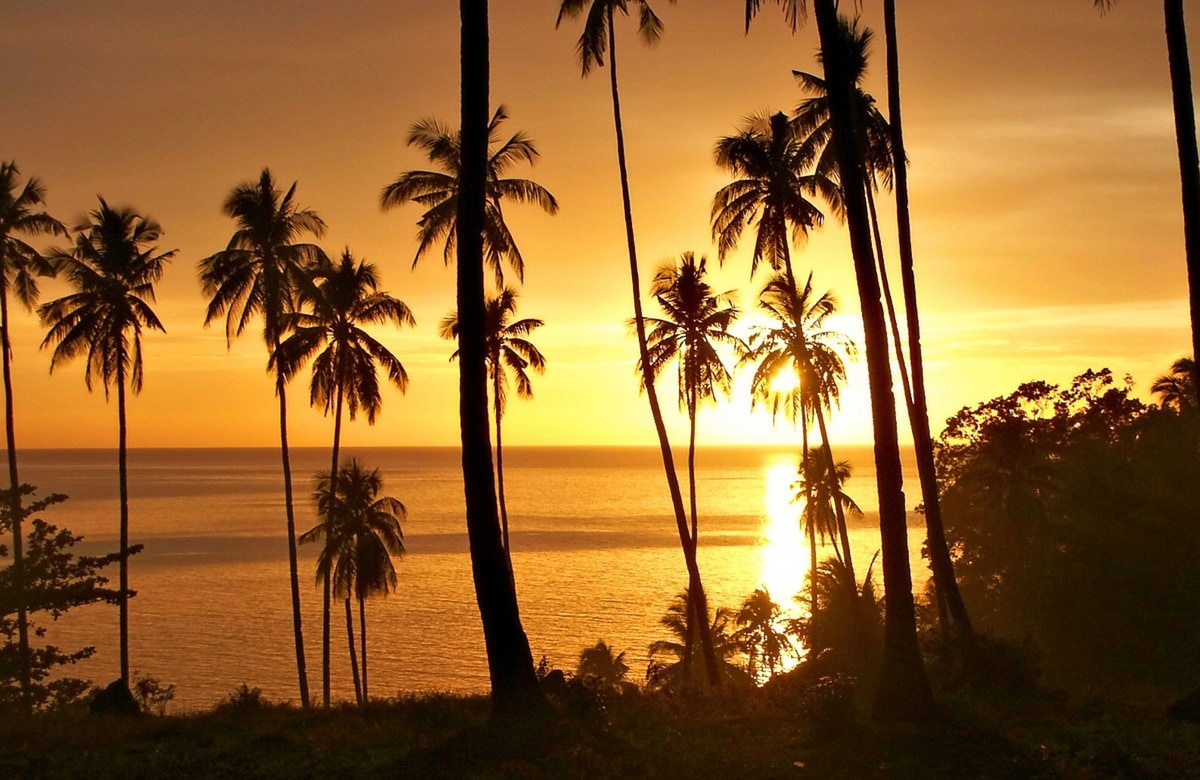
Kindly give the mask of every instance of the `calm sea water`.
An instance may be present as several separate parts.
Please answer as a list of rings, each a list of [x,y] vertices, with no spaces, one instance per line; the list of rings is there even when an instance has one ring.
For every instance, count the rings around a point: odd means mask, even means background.
[[[131,664],[137,671],[177,685],[175,711],[209,706],[245,682],[273,700],[298,700],[292,636],[282,481],[276,449],[145,449],[129,454],[131,542],[146,546],[130,563]],[[666,636],[657,621],[687,579],[657,451],[651,448],[512,448],[504,450],[513,559],[522,617],[535,659],[546,654],[556,665],[572,669],[581,649],[603,639],[628,655],[632,677],[643,674],[649,642]],[[367,602],[371,695],[433,691],[486,692],[487,666],[470,571],[458,453],[455,448],[364,448],[345,452],[384,473],[385,493],[401,499],[408,509],[397,593]],[[700,565],[712,604],[735,606],[760,584],[789,609],[808,567],[808,555],[797,525],[798,506],[790,502],[797,458],[793,452],[757,448],[718,448],[699,453]],[[71,498],[46,512],[46,519],[86,537],[78,552],[95,554],[116,549],[118,514],[115,452],[100,450],[33,450],[22,453],[21,480]],[[93,644],[99,652],[71,672],[101,684],[118,676],[116,607],[96,605],[76,610],[52,626],[47,640],[65,647]],[[869,447],[839,450],[856,468],[847,488],[867,513],[850,525],[859,576],[879,547],[873,467]],[[315,548],[300,547],[304,626],[312,692],[320,691],[320,591],[315,582]],[[312,474],[328,467],[326,449],[302,448],[293,451],[299,531],[313,526]],[[353,698],[343,616],[335,609],[332,672],[335,698]],[[916,581],[929,577],[920,555],[920,517],[910,513],[910,551]],[[916,503],[917,478],[910,458],[905,466],[910,506]]]

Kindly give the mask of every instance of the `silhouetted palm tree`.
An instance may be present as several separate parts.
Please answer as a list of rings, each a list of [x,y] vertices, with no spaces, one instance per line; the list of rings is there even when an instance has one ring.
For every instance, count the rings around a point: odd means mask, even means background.
[[[883,671],[873,714],[881,721],[929,718],[933,712],[933,703],[917,643],[915,611],[909,562],[901,461],[887,337],[887,328],[871,244],[871,234],[863,177],[863,165],[855,143],[853,112],[854,82],[840,43],[836,0],[813,0],[826,83],[828,87],[835,154],[838,167],[863,319],[875,441],[875,461],[879,500],[885,590],[888,594]],[[760,5],[759,0],[747,0],[747,24]],[[788,8],[798,9],[799,0],[779,0]],[[794,12],[789,16],[794,28],[801,16]]]
[[[863,89],[873,35],[869,28],[859,28],[857,22],[840,18],[837,42],[854,85],[852,104],[855,142],[862,162],[866,196],[881,286],[891,327],[901,381],[913,435],[925,513],[930,560],[934,575],[939,615],[943,626],[970,651],[974,645],[974,633],[957,585],[942,522],[925,392],[911,242],[911,228],[908,212],[906,161],[901,148],[902,139],[880,112],[873,97]],[[894,180],[904,191],[897,193],[901,238],[901,264],[913,374],[910,382],[896,311],[889,284],[874,195],[881,184],[890,187]],[[825,80],[813,74],[792,71],[809,98],[797,108],[795,122],[817,160],[817,171],[834,180],[838,177],[831,141],[830,102]],[[894,18],[889,46],[895,47]],[[896,64],[889,58],[889,80]],[[891,106],[899,116],[898,96]],[[898,90],[898,83],[889,82],[889,89]]]
[[[294,201],[296,182],[284,193],[277,189],[269,169],[264,168],[258,181],[246,181],[234,188],[223,204],[223,211],[238,227],[224,250],[203,259],[197,264],[204,294],[210,298],[204,325],[225,316],[227,342],[240,335],[255,316],[262,316],[264,340],[269,353],[273,354],[286,332],[286,315],[294,309],[294,290],[303,266],[324,255],[315,244],[299,242],[306,233],[318,238],[325,233],[325,224],[314,210],[302,208]],[[310,705],[302,627],[294,507],[287,425],[287,408],[284,376],[275,371],[275,392],[279,402],[280,441],[286,516],[294,642],[301,701],[304,708]]]
[[[825,421],[825,409],[832,409],[839,399],[841,382],[845,380],[845,368],[839,351],[852,356],[857,351],[850,338],[826,328],[827,319],[836,309],[836,301],[830,292],[816,295],[810,274],[802,291],[795,297],[787,278],[777,273],[764,287],[759,297],[759,308],[773,321],[771,325],[754,327],[740,363],[757,363],[751,385],[752,403],[763,401],[770,405],[773,416],[782,411],[802,428],[804,452],[808,447],[808,421],[815,419],[820,429],[826,470],[832,475],[836,472]],[[841,506],[834,505],[844,559],[850,560],[849,536]],[[793,388],[780,395],[773,386],[776,378],[791,373],[800,380]],[[816,539],[810,536],[810,546],[814,559]]]
[[[661,266],[653,280],[651,290],[667,318],[646,317],[649,328],[647,335],[651,370],[655,378],[660,377],[673,360],[677,363],[679,402],[689,415],[689,437],[688,466],[692,546],[698,545],[698,528],[695,465],[696,422],[699,404],[708,399],[716,400],[718,392],[728,397],[733,380],[716,349],[718,343],[740,345],[742,341],[728,331],[739,315],[739,310],[732,303],[732,292],[714,293],[706,279],[706,258],[697,260],[692,252],[684,252],[678,264],[672,261]]]
[[[863,514],[861,508],[843,489],[844,483],[851,477],[852,469],[848,461],[838,461],[835,471],[836,483],[830,480],[829,473],[824,464],[824,452],[814,447],[805,456],[798,471],[798,480],[792,485],[796,492],[795,500],[805,499],[806,503],[802,515],[806,530],[811,536],[836,541],[839,530],[835,507],[840,506],[844,514],[859,516]],[[838,558],[844,562],[844,554],[839,548],[835,547]]]
[[[583,649],[580,655],[575,676],[581,679],[589,679],[610,688],[619,689],[625,681],[629,668],[625,660],[625,652],[616,653],[614,649],[603,640],[599,640],[595,646]]]
[[[647,671],[647,682],[651,688],[681,689],[701,680],[696,668],[692,666],[693,649],[687,638],[700,633],[690,625],[697,613],[692,602],[689,589],[685,588],[674,599],[659,623],[670,631],[671,639],[653,641],[649,647],[650,662]],[[742,650],[741,645],[733,635],[736,613],[730,607],[717,607],[714,612],[705,616],[717,661],[718,672],[725,683],[752,685],[752,681],[748,674],[735,663]]]
[[[1164,14],[1178,156],[1181,178],[1181,194],[1185,241],[1185,257],[1189,287],[1189,301],[1193,359],[1192,387],[1196,393],[1200,393],[1200,151],[1197,146],[1195,111],[1183,0],[1164,0]],[[1117,0],[1094,0],[1094,5],[1103,12],[1114,6]],[[1200,405],[1200,395],[1192,399]]]
[[[751,279],[764,259],[774,271],[783,271],[793,288],[795,277],[791,260],[791,241],[801,242],[810,229],[822,225],[823,213],[808,197],[820,195],[836,210],[840,209],[840,194],[836,183],[825,176],[809,172],[815,162],[813,148],[784,114],[758,115],[748,118],[739,133],[718,140],[715,154],[718,165],[734,176],[735,180],[718,191],[714,197],[711,216],[713,235],[722,263],[736,247],[744,231],[752,226],[756,236],[751,262]]]
[[[391,351],[362,328],[365,324],[415,326],[415,321],[407,305],[389,294],[378,290],[379,281],[375,266],[367,261],[356,261],[347,248],[336,264],[326,259],[318,261],[307,270],[309,278],[299,289],[300,302],[312,311],[297,311],[287,317],[293,333],[278,346],[271,358],[271,364],[285,380],[291,380],[311,358],[310,403],[321,406],[325,414],[335,416],[330,472],[335,496],[343,409],[353,421],[361,409],[372,426],[383,404],[376,368],[383,366],[392,385],[403,393],[407,389],[408,377],[402,364]],[[328,706],[330,584],[326,582],[324,605],[323,658],[323,699]]]
[[[407,142],[424,150],[430,161],[442,170],[416,170],[403,173],[382,191],[380,202],[384,210],[415,202],[428,208],[417,225],[419,244],[413,265],[438,242],[444,242],[443,256],[447,265],[452,261],[456,245],[457,206],[462,152],[460,134],[435,119],[422,119],[411,127]],[[503,177],[511,168],[521,162],[533,164],[539,154],[530,138],[519,131],[501,144],[498,125],[508,118],[504,106],[499,106],[487,126],[488,149],[484,236],[485,259],[494,273],[497,287],[503,287],[503,264],[505,260],[523,281],[524,260],[502,214],[502,202],[534,203],[553,216],[558,210],[557,201],[547,189],[531,180]]]
[[[780,626],[782,613],[779,605],[773,601],[767,589],[761,586],[747,597],[737,612],[735,622],[738,628],[733,636],[747,656],[747,670],[754,681],[761,681],[773,675],[782,668],[785,656],[795,654],[795,649],[786,633]]]
[[[11,519],[14,583],[19,592],[23,592],[24,537],[22,527],[21,495],[16,452],[14,398],[11,370],[12,350],[9,321],[8,296],[11,289],[26,309],[31,311],[38,298],[37,276],[54,276],[53,265],[35,249],[21,238],[42,235],[70,235],[62,223],[36,207],[44,203],[45,188],[37,178],[31,178],[20,186],[18,165],[11,161],[0,164],[0,354],[2,361],[5,398],[5,420],[11,507],[6,510]],[[28,620],[24,598],[17,598],[18,649],[20,660],[19,678],[25,707],[29,707],[31,691]]]
[[[403,535],[399,522],[407,515],[404,505],[394,497],[378,495],[382,489],[382,477],[378,469],[368,470],[352,459],[350,465],[341,467],[336,482],[337,498],[331,495],[332,482],[329,472],[318,472],[315,497],[321,522],[301,537],[302,543],[325,540],[325,545],[318,557],[317,582],[332,581],[334,594],[345,599],[351,663],[361,704],[369,700],[365,600],[376,593],[386,594],[396,589],[397,579],[392,556],[404,553]],[[358,600],[360,633],[361,687],[357,684],[359,676],[354,657],[352,617],[349,607],[351,595]]]
[[[1151,386],[1151,390],[1158,398],[1159,404],[1165,408],[1170,407],[1180,412],[1197,407],[1197,396],[1194,384],[1195,368],[1194,362],[1191,358],[1183,357],[1173,363],[1169,374],[1158,377]]]
[[[689,584],[697,610],[704,611],[707,603],[690,535],[672,452],[651,372],[651,364],[641,300],[641,292],[619,97],[614,17],[616,10],[628,16],[630,5],[636,5],[639,13],[638,33],[644,42],[653,46],[661,37],[664,26],[646,0],[562,0],[556,26],[566,18],[585,17],[584,26],[577,47],[583,76],[587,77],[593,66],[603,66],[605,53],[609,58],[610,85],[629,262],[635,326],[638,341],[642,378],[656,431],[679,536],[689,574]],[[707,620],[697,620],[710,683],[714,688],[721,683]]]
[[[541,375],[545,369],[545,357],[527,337],[544,324],[542,320],[529,318],[510,323],[511,317],[515,315],[517,294],[515,290],[505,287],[498,296],[487,298],[485,303],[486,345],[486,366],[491,383],[496,439],[496,472],[503,545],[506,552],[510,554],[508,519],[504,486],[502,438],[502,418],[505,411],[509,372],[515,377],[518,397],[533,398],[532,384],[527,369],[531,368]],[[440,332],[444,339],[458,339],[458,318],[455,312],[443,319]],[[451,361],[459,356],[457,349],[451,356]]]
[[[75,226],[76,240],[71,250],[55,249],[50,258],[75,291],[38,308],[39,318],[49,329],[41,347],[54,347],[49,370],[82,355],[86,360],[85,383],[90,392],[95,378],[102,382],[107,399],[111,385],[117,389],[119,438],[118,445],[120,521],[119,560],[119,630],[121,681],[129,686],[128,599],[129,515],[128,517],[126,387],[138,394],[143,385],[142,332],[144,328],[166,332],[150,305],[155,301],[154,285],[161,277],[165,263],[174,256],[175,250],[160,253],[155,245],[162,233],[158,223],[126,207],[111,208],[101,197],[98,206]]]
[[[497,508],[489,429],[484,282],[484,267],[487,197],[489,50],[487,0],[460,0],[461,124],[462,155],[458,207],[457,309],[459,317],[459,410],[466,519],[475,588],[487,651],[494,715],[503,716],[547,710],[547,703],[539,688],[528,640],[522,625],[510,563],[503,547]]]

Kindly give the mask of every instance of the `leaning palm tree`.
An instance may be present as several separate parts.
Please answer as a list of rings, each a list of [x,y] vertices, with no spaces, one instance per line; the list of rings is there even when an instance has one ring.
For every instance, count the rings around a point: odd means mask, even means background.
[[[548,710],[548,705],[538,686],[528,639],[521,622],[514,579],[500,533],[490,441],[487,391],[484,277],[484,237],[487,219],[487,130],[489,111],[489,45],[487,0],[464,0],[460,1],[461,124],[462,155],[456,221],[460,231],[457,237],[456,300],[460,324],[459,343],[459,414],[465,508],[475,592],[483,630],[491,685],[493,713],[500,716]]]
[[[85,384],[90,392],[95,378],[102,382],[107,399],[110,387],[116,386],[118,409],[118,451],[120,515],[119,564],[119,634],[121,682],[129,687],[128,602],[129,513],[128,509],[126,389],[138,394],[143,386],[142,329],[166,331],[151,306],[155,299],[154,284],[160,279],[166,262],[176,254],[174,250],[160,253],[154,244],[162,236],[159,224],[127,207],[112,208],[100,197],[98,206],[75,226],[77,236],[72,249],[54,249],[50,258],[75,291],[38,308],[40,321],[49,328],[41,347],[53,347],[50,370],[79,356],[86,357]]]
[[[1164,0],[1163,4],[1179,166],[1181,178],[1181,191],[1185,244],[1185,259],[1189,284],[1189,300],[1192,343],[1192,388],[1194,392],[1193,402],[1200,406],[1200,367],[1200,151],[1197,146],[1195,111],[1183,0]],[[1114,5],[1117,0],[1094,0],[1094,5],[1104,13]]]
[[[502,442],[502,420],[506,406],[507,390],[510,372],[515,379],[518,397],[529,399],[533,397],[532,383],[527,369],[531,369],[540,374],[545,371],[545,357],[528,338],[534,330],[544,325],[543,320],[530,318],[510,322],[516,311],[517,291],[506,287],[496,296],[486,298],[485,305],[486,366],[491,385],[496,441],[496,474],[503,547],[510,556],[508,517],[505,497]],[[459,333],[457,313],[451,313],[442,321],[440,333],[443,338],[457,340]],[[459,357],[456,349],[450,360]]]
[[[302,543],[325,541],[317,561],[317,576],[320,583],[332,581],[334,594],[345,599],[351,664],[361,705],[369,700],[365,600],[376,593],[388,594],[396,589],[397,580],[393,557],[404,553],[403,534],[399,523],[407,515],[404,505],[394,497],[379,495],[382,489],[382,477],[378,469],[367,470],[354,459],[346,466],[342,466],[335,481],[328,472],[318,472],[315,498],[321,522],[299,538]],[[351,596],[358,600],[361,678],[354,654],[352,614],[349,607]],[[330,493],[336,481],[337,496]]]
[[[37,276],[53,276],[54,268],[45,257],[21,238],[42,235],[70,235],[62,223],[37,208],[44,202],[45,190],[39,179],[30,178],[21,186],[16,162],[0,163],[0,360],[2,364],[5,399],[5,422],[11,505],[6,510],[11,519],[14,583],[19,593],[23,592],[24,541],[15,438],[15,411],[11,370],[12,350],[9,321],[8,295],[10,288],[24,307],[31,311],[39,296]],[[28,622],[24,597],[17,599],[18,650],[20,658],[19,678],[24,702],[28,706],[31,689]]]
[[[1183,357],[1174,362],[1169,373],[1155,379],[1150,389],[1157,397],[1160,405],[1164,408],[1173,408],[1179,412],[1189,409],[1197,408],[1197,395],[1194,384],[1195,364],[1191,358]]]
[[[556,26],[566,18],[584,17],[584,27],[577,46],[583,77],[587,76],[593,67],[603,66],[606,54],[609,60],[610,85],[629,262],[635,328],[638,342],[643,384],[657,435],[681,545],[684,553],[694,605],[701,613],[707,609],[707,602],[688,529],[688,524],[671,448],[651,372],[651,363],[641,300],[641,290],[619,98],[615,30],[615,12],[629,15],[629,6],[635,5],[639,12],[638,32],[643,41],[650,45],[656,44],[663,34],[663,24],[646,0],[562,0]],[[710,683],[714,687],[721,685],[707,619],[697,620]]]
[[[872,31],[844,18],[839,18],[838,37],[839,58],[844,61],[853,84],[852,99],[855,144],[860,159],[880,281],[890,324],[909,419],[912,427],[926,521],[928,549],[934,579],[940,623],[970,654],[975,641],[971,624],[957,586],[940,511],[932,438],[929,429],[912,258],[911,227],[907,212],[907,162],[896,146],[903,141],[879,110],[873,97],[863,89],[873,37]],[[830,97],[825,79],[815,74],[792,71],[808,98],[797,108],[794,123],[811,147],[817,170],[834,181],[839,178],[831,140]],[[895,182],[897,186],[902,277],[904,286],[912,375],[910,379],[887,273],[874,193],[880,186],[889,187]],[[895,46],[894,18],[889,51],[891,57]],[[898,116],[898,99],[891,102]],[[889,60],[890,71],[896,66]]]
[[[380,200],[381,206],[385,210],[413,202],[428,207],[418,224],[418,246],[413,265],[437,243],[444,243],[443,255],[446,265],[452,261],[457,241],[457,206],[462,163],[461,135],[435,119],[422,119],[412,126],[407,142],[424,150],[430,161],[441,170],[416,170],[403,173],[383,189]],[[522,162],[532,165],[539,155],[531,138],[519,131],[504,141],[500,141],[499,126],[508,117],[504,106],[499,106],[487,126],[488,147],[484,234],[485,258],[494,275],[498,289],[504,285],[503,265],[506,261],[521,281],[524,276],[524,260],[504,218],[501,202],[533,203],[552,215],[558,212],[558,203],[546,188],[528,179],[503,177],[511,168]]]
[[[838,0],[813,0],[825,80],[829,88],[832,137],[841,185],[863,320],[875,442],[875,461],[880,510],[880,522],[886,602],[886,624],[883,672],[874,711],[875,718],[886,721],[930,718],[933,712],[933,701],[921,659],[916,632],[915,603],[913,599],[898,432],[887,336],[887,327],[874,260],[863,173],[864,167],[854,139],[854,86],[851,72],[839,44]],[[794,30],[802,17],[803,0],[778,0],[790,14],[788,19]],[[746,0],[747,27],[761,0]]]
[[[223,211],[238,226],[225,249],[201,260],[197,266],[205,296],[211,297],[205,318],[205,326],[224,315],[227,345],[258,315],[263,318],[263,336],[269,353],[276,351],[286,331],[286,315],[293,310],[295,285],[305,265],[324,255],[316,245],[299,241],[306,233],[318,238],[325,233],[325,224],[315,211],[300,207],[295,201],[295,181],[285,193],[278,190],[269,170],[264,168],[258,181],[245,181],[234,188],[223,205]],[[294,643],[301,701],[306,709],[310,702],[301,617],[299,575],[291,469],[287,427],[287,408],[284,376],[275,371],[275,393],[279,403],[280,443],[286,518]]]
[[[651,289],[666,318],[646,317],[649,328],[647,335],[651,372],[655,378],[660,377],[672,361],[676,362],[680,406],[688,412],[689,421],[688,475],[691,518],[691,541],[694,548],[698,542],[698,528],[695,465],[695,450],[698,407],[705,400],[716,400],[718,392],[728,397],[732,386],[732,378],[716,348],[717,344],[741,345],[741,341],[728,330],[740,314],[732,301],[732,292],[716,294],[706,280],[706,258],[696,259],[692,252],[684,252],[677,265],[673,260],[661,266],[653,280]]]
[[[344,409],[352,420],[363,411],[372,426],[383,404],[376,366],[383,366],[391,383],[403,393],[408,385],[407,371],[391,351],[362,328],[365,324],[404,326],[416,326],[408,305],[379,289],[379,278],[374,264],[356,260],[347,248],[336,263],[320,258],[307,270],[307,277],[299,291],[300,303],[310,309],[293,312],[287,319],[292,332],[271,355],[270,364],[288,382],[312,359],[310,402],[335,418],[330,470],[333,496],[337,494],[337,471]],[[323,704],[329,704],[329,631],[331,590],[328,579],[325,585],[323,615]]]

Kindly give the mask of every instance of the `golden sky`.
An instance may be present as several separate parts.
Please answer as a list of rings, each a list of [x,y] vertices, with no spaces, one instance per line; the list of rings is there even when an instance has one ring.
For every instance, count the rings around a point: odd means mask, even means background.
[[[454,305],[454,275],[434,254],[410,272],[419,207],[380,212],[378,191],[403,170],[426,167],[420,153],[403,142],[411,123],[426,116],[457,124],[457,3],[381,0],[170,3],[157,0],[49,0],[0,8],[0,72],[7,74],[0,112],[0,155],[46,183],[50,212],[71,223],[103,197],[153,216],[164,228],[161,249],[179,249],[159,288],[157,311],[169,331],[145,338],[146,389],[130,403],[130,446],[274,446],[277,414],[260,335],[250,332],[227,351],[222,327],[205,328],[195,261],[224,247],[233,228],[219,207],[230,188],[268,166],[330,225],[323,246],[332,254],[346,246],[381,267],[384,288],[411,305],[419,327],[380,334],[411,374],[407,397],[389,389],[373,430],[362,419],[344,430],[349,445],[417,445],[457,443],[456,372],[436,325]],[[1087,0],[1010,0],[1000,3],[916,0],[900,7],[901,58],[914,225],[931,410],[935,430],[947,415],[1035,378],[1062,382],[1090,367],[1132,373],[1140,393],[1188,347],[1186,283],[1165,41],[1158,4],[1128,1],[1102,18]],[[557,218],[515,205],[505,211],[528,264],[520,314],[548,321],[536,336],[550,364],[532,402],[510,402],[504,441],[513,444],[652,444],[652,426],[634,375],[636,345],[625,324],[631,309],[606,69],[581,80],[574,50],[579,22],[556,29],[554,0],[492,0],[492,101],[509,106],[508,130],[525,129],[543,155],[529,175],[553,191],[563,207]],[[619,65],[639,250],[646,282],[658,264],[688,249],[716,260],[708,220],[712,194],[728,180],[712,161],[713,144],[752,112],[792,109],[801,97],[790,70],[814,70],[815,28],[791,36],[770,6],[743,36],[741,0],[659,1],[666,37],[655,50],[638,43],[632,20],[618,20]],[[116,408],[84,387],[82,362],[49,373],[37,318],[16,311],[13,326],[19,443],[26,447],[116,446]],[[862,334],[845,230],[831,219],[798,254],[795,264],[841,300],[837,329]],[[749,413],[745,392],[700,418],[702,443],[754,443],[798,440],[786,427],[773,431],[765,412]],[[870,441],[865,364],[858,360],[830,426],[837,441]],[[307,376],[290,391],[293,443],[324,446],[332,423],[307,406]],[[752,308],[748,255],[739,251],[713,278],[715,288],[738,289],[742,309]],[[865,0],[863,22],[879,31],[868,89],[885,103],[881,7]],[[66,292],[60,282],[45,283],[43,301]],[[687,421],[670,409],[678,444]]]

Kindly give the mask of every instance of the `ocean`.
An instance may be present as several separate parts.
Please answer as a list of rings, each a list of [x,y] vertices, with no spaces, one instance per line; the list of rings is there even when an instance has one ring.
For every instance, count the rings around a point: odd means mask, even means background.
[[[145,550],[130,560],[130,657],[133,670],[177,686],[171,712],[209,707],[244,683],[274,701],[297,700],[282,479],[277,449],[141,449],[129,451],[130,540]],[[581,650],[601,639],[625,654],[632,679],[644,676],[650,642],[668,637],[658,621],[687,578],[657,449],[638,447],[514,447],[504,449],[514,571],[521,613],[535,661],[544,655],[556,666],[572,670]],[[375,697],[424,692],[487,692],[487,666],[471,575],[458,448],[348,448],[343,455],[383,472],[384,492],[405,503],[405,553],[397,562],[397,591],[367,603],[370,692]],[[767,586],[774,599],[794,614],[809,557],[792,498],[798,454],[781,448],[701,448],[696,459],[700,526],[699,565],[712,605],[736,606],[757,587]],[[85,537],[76,553],[99,554],[116,550],[118,525],[116,452],[107,450],[22,450],[21,478],[43,494],[67,493],[69,500],[44,512],[45,520]],[[67,672],[102,685],[119,676],[116,606],[93,605],[77,609],[50,626],[46,641],[68,649],[93,644],[98,652]],[[860,578],[879,546],[877,503],[870,447],[835,451],[856,469],[845,487],[865,511],[850,521],[851,541]],[[315,545],[300,547],[303,616],[311,692],[320,698],[321,592],[315,580]],[[314,526],[313,475],[330,464],[324,447],[293,449],[298,533]],[[334,699],[353,699],[342,606],[334,601],[331,668]],[[910,555],[917,587],[930,576],[920,556],[921,517],[910,511]],[[914,463],[904,458],[909,507],[920,500]]]

